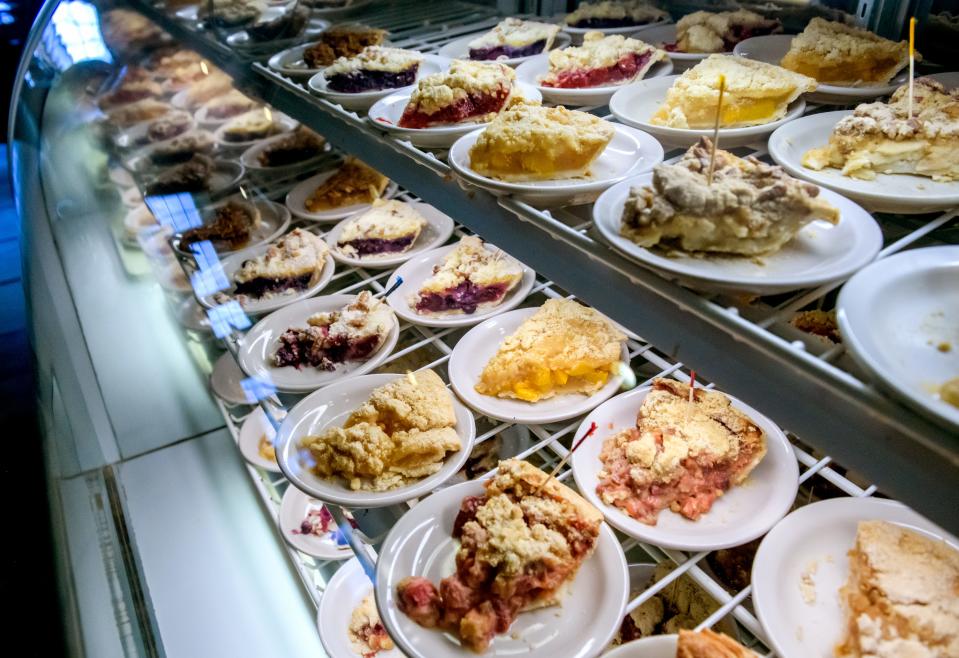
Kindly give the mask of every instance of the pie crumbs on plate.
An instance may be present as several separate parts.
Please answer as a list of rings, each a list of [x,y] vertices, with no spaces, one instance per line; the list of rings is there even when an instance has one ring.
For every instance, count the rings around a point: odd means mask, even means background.
[[[568,299],[551,299],[546,302],[513,333],[504,340],[484,368],[474,389],[481,394],[534,402],[567,393],[593,394],[604,386],[620,361],[622,348],[626,336],[599,312]]]
[[[371,591],[352,612],[348,628],[348,635],[353,649],[364,658],[372,658],[381,651],[392,650],[395,646],[382,623]]]
[[[457,452],[463,446],[455,428],[456,420],[452,397],[439,376],[431,370],[423,370],[397,379],[373,390],[368,400],[351,414],[342,427],[329,427],[317,435],[305,437],[301,443],[310,453],[315,462],[314,473],[323,478],[342,478],[352,490],[386,491],[410,484],[439,471],[448,453]]]

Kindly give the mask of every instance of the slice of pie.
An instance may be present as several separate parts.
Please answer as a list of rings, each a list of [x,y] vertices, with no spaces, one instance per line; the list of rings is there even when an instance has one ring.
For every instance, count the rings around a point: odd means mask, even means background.
[[[401,201],[376,199],[370,209],[347,221],[338,238],[336,248],[340,253],[353,258],[366,258],[404,253],[411,248],[427,222],[410,204]]]
[[[425,128],[433,126],[455,124],[469,121],[487,122],[507,105],[514,91],[515,71],[504,64],[454,60],[447,71],[425,77],[420,79],[399,121],[399,126],[405,128]]]
[[[741,484],[766,454],[766,439],[763,431],[744,414],[733,407],[729,398],[721,392],[694,388],[692,404],[689,400],[689,385],[671,379],[655,379],[640,408],[635,426],[605,439],[600,455],[602,465],[596,490],[603,502],[618,508],[631,517],[645,524],[656,525],[660,512],[667,508],[693,521],[708,513],[715,501],[733,486]]]
[[[534,402],[564,394],[592,394],[604,386],[622,358],[622,345],[627,337],[599,312],[568,299],[551,299],[546,302],[513,333],[504,340],[484,368],[474,389],[481,394]]]
[[[388,651],[394,648],[394,644],[382,623],[371,591],[352,612],[348,628],[351,645],[355,652],[364,658],[373,658],[381,651]]]
[[[157,82],[147,77],[134,77],[130,79],[125,79],[110,91],[100,96],[97,103],[100,109],[106,111],[111,108],[148,98],[159,98],[163,96],[163,87]]]
[[[353,490],[384,491],[411,484],[440,470],[449,453],[458,452],[463,446],[456,429],[456,418],[452,395],[438,375],[430,370],[421,370],[398,378],[373,390],[369,399],[348,417],[343,427],[329,427],[317,435],[304,438],[301,445],[309,451],[315,463],[313,472],[321,478],[342,479]]]
[[[894,75],[909,63],[908,41],[895,42],[858,27],[814,17],[802,33],[793,38],[789,50],[780,62],[782,67],[814,78],[821,83],[842,86],[863,86],[887,84]]]
[[[418,52],[396,48],[369,46],[356,56],[339,58],[323,71],[329,90],[345,93],[356,93],[374,90],[391,89],[413,85],[423,56]]]
[[[506,18],[490,31],[469,42],[469,59],[474,60],[492,60],[525,57],[548,51],[560,29],[560,25],[522,20],[515,18]]]
[[[734,11],[713,13],[705,11],[697,11],[680,18],[676,25],[677,40],[675,46],[665,45],[666,49],[687,53],[712,53],[731,52],[739,42],[751,37],[780,33],[783,29],[781,22],[777,19],[767,19],[756,13],[742,9]]]
[[[846,620],[844,637],[834,651],[841,658],[949,658],[959,655],[959,551],[943,541],[931,538],[899,525],[883,521],[861,521],[858,525],[855,547],[849,552],[849,578],[839,593]]]
[[[755,653],[747,649],[730,637],[722,633],[718,633],[708,629],[697,632],[681,629],[678,634],[676,658],[758,658]]]
[[[230,119],[221,129],[222,141],[229,143],[243,143],[250,142],[277,134],[284,130],[284,126],[277,119],[272,112],[268,112],[261,109],[248,112]]]
[[[185,193],[200,193],[209,191],[211,179],[214,170],[215,164],[211,158],[202,154],[196,154],[186,162],[174,166],[161,172],[149,182],[146,185],[144,190],[145,196],[166,195]]]
[[[201,226],[187,230],[182,234],[179,244],[180,249],[186,250],[193,244],[207,240],[213,242],[215,247],[234,250],[244,246],[250,241],[253,231],[261,224],[261,215],[256,206],[247,202],[238,200],[231,200],[217,207],[207,221]]]
[[[434,266],[432,275],[409,300],[410,306],[420,315],[470,315],[479,310],[486,310],[501,304],[506,295],[522,280],[523,270],[519,263],[499,250],[493,251],[486,248],[479,237],[468,236],[461,239],[456,248],[446,255],[440,265]]]
[[[692,252],[706,252],[752,256],[775,253],[807,224],[819,218],[834,224],[839,222],[839,210],[820,198],[818,186],[791,177],[779,166],[765,164],[754,157],[740,158],[726,151],[716,150],[712,184],[707,180],[712,143],[704,137],[673,165],[662,164],[654,167],[651,187],[632,187],[624,205],[620,234],[642,247]]]
[[[908,115],[908,85],[901,86],[887,103],[878,102],[859,105],[852,114],[842,118],[833,129],[826,146],[812,149],[804,154],[801,164],[816,171],[830,166],[840,169],[843,175],[871,181],[878,174],[909,174],[929,177],[938,181],[959,181],[959,90],[946,91],[940,83],[929,78],[920,78],[914,81],[914,102],[912,119]]]
[[[304,61],[309,68],[314,69],[321,68],[331,65],[339,58],[356,56],[369,46],[377,46],[382,44],[388,35],[386,31],[359,24],[346,24],[331,27],[321,33],[318,42],[306,48],[303,54]]]
[[[237,90],[231,90],[230,92],[209,101],[203,106],[206,111],[205,115],[207,120],[218,121],[228,119],[259,108],[260,104]]]
[[[193,117],[187,113],[177,112],[153,121],[149,123],[142,137],[134,141],[138,145],[144,145],[167,140],[178,136],[186,132],[194,127]]]
[[[185,102],[192,108],[203,104],[218,96],[224,95],[233,89],[233,82],[230,76],[220,70],[212,70],[209,74],[198,80],[181,92],[184,96]]]
[[[294,4],[294,7],[271,19],[259,20],[246,27],[246,32],[250,40],[254,42],[267,42],[276,40],[293,38],[300,34],[307,25],[310,15],[309,9]]]
[[[278,339],[279,344],[273,356],[273,365],[277,367],[294,367],[298,369],[308,366],[332,372],[339,365],[349,361],[364,361],[370,358],[383,344],[395,322],[395,317],[385,302],[372,296],[369,291],[363,291],[341,310],[315,314],[307,319],[307,328],[290,327]]]
[[[665,52],[636,39],[615,35],[605,37],[600,31],[585,33],[583,46],[554,50],[549,53],[549,72],[539,80],[543,87],[570,88],[585,88],[623,84],[642,78],[655,63],[669,60]]]
[[[530,181],[560,179],[589,176],[588,168],[603,152],[615,133],[613,124],[589,113],[566,109],[561,106],[552,108],[520,103],[498,115],[479,136],[469,151],[470,167],[478,173],[489,177],[507,181]]]
[[[196,154],[210,153],[214,149],[215,143],[212,133],[206,131],[198,130],[174,137],[158,144],[149,150],[148,158],[152,164],[160,166],[182,163],[189,160]]]
[[[318,212],[348,207],[361,204],[369,204],[380,198],[389,183],[389,179],[357,159],[351,157],[346,159],[337,171],[318,186],[305,202],[306,209],[311,212]]]
[[[565,22],[569,27],[580,28],[615,28],[644,25],[668,20],[670,18],[668,13],[641,0],[629,0],[622,2],[604,0],[600,2],[583,2],[576,9],[565,17]]]
[[[324,150],[326,142],[325,138],[302,125],[285,137],[279,138],[267,146],[258,154],[257,159],[260,165],[264,167],[276,167],[293,165],[305,162],[322,154]]]
[[[688,129],[711,129],[715,125],[719,93],[720,74],[726,79],[720,123],[721,127],[731,128],[765,124],[782,118],[786,113],[788,106],[803,93],[815,91],[817,84],[816,80],[771,64],[736,56],[712,55],[681,75],[667,92],[665,102],[650,119],[651,124]]]
[[[305,290],[318,280],[325,268],[328,248],[324,241],[312,233],[297,227],[268,248],[264,254],[244,262],[234,276],[235,286],[234,295],[257,299]]]
[[[572,490],[524,460],[511,459],[500,462],[496,475],[484,483],[486,490],[482,495],[465,497],[453,524],[452,536],[460,541],[454,573],[441,581],[438,588],[429,579],[419,576],[406,577],[397,584],[397,600],[400,610],[423,627],[441,629],[455,634],[466,647],[477,653],[485,651],[497,634],[506,633],[517,616],[522,612],[559,604],[565,587],[575,579],[578,570],[598,543],[602,517],[599,511]]]

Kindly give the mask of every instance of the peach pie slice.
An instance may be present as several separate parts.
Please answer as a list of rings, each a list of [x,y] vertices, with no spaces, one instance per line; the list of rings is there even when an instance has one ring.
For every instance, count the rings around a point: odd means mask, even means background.
[[[405,578],[396,586],[399,609],[423,627],[444,629],[457,635],[465,646],[477,653],[485,651],[495,636],[508,631],[513,621],[521,612],[558,604],[562,588],[574,579],[579,568],[597,545],[602,519],[600,512],[572,490],[525,461],[512,459],[500,462],[496,475],[485,482],[486,491],[481,495],[465,497],[453,525],[453,537],[460,541],[454,573],[442,580],[438,588],[428,579],[418,576]]]
[[[678,636],[676,658],[757,658],[756,654],[741,645],[729,636],[706,629],[699,632],[681,629]]]
[[[695,388],[692,403],[689,402],[689,385],[671,379],[655,379],[639,410],[636,426],[622,431],[606,439],[600,454],[601,467],[597,492],[604,503],[617,507],[634,519],[649,525],[655,525],[660,512],[668,508],[694,522],[709,511],[715,501],[734,485],[741,484],[767,453],[765,433],[744,414],[733,407],[729,398],[721,392]]]

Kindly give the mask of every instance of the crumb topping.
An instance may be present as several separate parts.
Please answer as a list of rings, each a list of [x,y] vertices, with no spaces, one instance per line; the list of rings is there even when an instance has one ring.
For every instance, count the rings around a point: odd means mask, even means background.
[[[475,62],[467,60],[454,60],[447,71],[431,75],[420,79],[410,98],[410,104],[420,112],[429,115],[477,93],[491,93],[511,88],[515,79],[515,72],[511,67],[493,62]]]
[[[328,249],[324,241],[312,233],[300,228],[296,228],[268,247],[265,253],[253,259],[245,261],[233,277],[236,282],[241,283],[259,278],[278,279],[286,277],[296,277],[310,272],[321,273],[324,267]]]
[[[348,221],[341,232],[338,241],[338,245],[361,239],[381,239],[390,240],[412,235],[418,235],[427,222],[413,206],[405,202],[394,200],[387,200],[377,199],[370,209]]]
[[[487,48],[504,45],[515,47],[527,46],[540,41],[547,41],[544,50],[548,50],[553,40],[560,30],[560,26],[554,24],[530,21],[526,21],[510,17],[500,22],[492,30],[469,42],[468,47],[472,49]]]
[[[668,13],[641,0],[634,0],[623,2],[619,2],[611,0],[604,0],[600,2],[583,2],[575,10],[566,16],[565,21],[567,25],[574,26],[583,21],[594,19],[630,20],[634,24],[643,24],[669,19]]]
[[[418,52],[397,48],[378,46],[369,46],[356,56],[350,57],[341,57],[324,70],[324,75],[328,77],[341,74],[348,74],[359,71],[369,71],[400,72],[419,64],[423,60],[423,56]]]
[[[516,260],[499,250],[493,251],[487,248],[478,236],[466,236],[460,240],[455,249],[445,256],[441,264],[434,266],[432,275],[422,285],[417,295],[444,291],[455,288],[465,281],[469,281],[478,286],[486,286],[519,281],[522,275],[522,268]]]
[[[571,70],[589,68],[605,68],[614,66],[623,58],[633,54],[656,53],[650,61],[665,61],[668,57],[666,53],[640,40],[619,35],[604,36],[602,32],[593,31],[585,34],[582,46],[554,50],[549,53],[549,69],[551,74]]]

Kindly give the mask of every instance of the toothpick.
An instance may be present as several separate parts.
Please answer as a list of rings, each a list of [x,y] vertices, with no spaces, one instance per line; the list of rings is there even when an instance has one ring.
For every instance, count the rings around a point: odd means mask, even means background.
[[[914,81],[915,49],[915,29],[917,22],[916,17],[911,17],[909,27],[909,76],[908,99],[908,119],[913,118],[913,103]]]
[[[721,114],[724,94],[726,83],[725,75],[719,74],[719,94],[713,136],[707,180],[708,185],[712,184],[715,163],[715,159],[719,136],[719,131]]]
[[[573,445],[567,454],[553,469],[547,478],[533,493],[536,494],[555,476],[568,461],[571,457],[574,451],[591,435],[596,431],[598,427],[596,423],[592,422],[587,432],[576,442]]]
[[[689,423],[689,418],[694,400],[695,379],[696,375],[695,370],[690,370],[690,378],[688,396],[688,401],[685,414],[684,422],[684,426]]]

